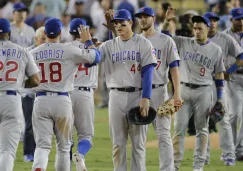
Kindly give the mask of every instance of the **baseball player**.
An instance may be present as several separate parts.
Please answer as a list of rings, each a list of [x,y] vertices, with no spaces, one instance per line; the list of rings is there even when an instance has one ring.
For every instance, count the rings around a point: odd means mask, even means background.
[[[13,9],[14,9],[13,13],[14,19],[12,23],[11,24],[11,41],[15,43],[24,47],[28,47],[34,44],[35,32],[33,28],[24,23],[24,22],[26,18],[28,9],[25,5],[25,4],[21,2],[18,2],[14,4]]]
[[[235,147],[235,151],[236,159],[242,161],[243,159],[243,122],[242,118],[243,112],[242,104],[243,96],[242,86],[243,78],[243,68],[238,66],[242,66],[242,61],[243,57],[238,55],[236,59],[235,56],[230,54],[228,58],[227,64],[226,66],[231,68],[227,68],[227,73],[230,74],[230,81],[228,81],[228,90],[229,96],[228,94],[229,100],[229,115],[232,128],[233,135]],[[242,49],[243,47],[243,41],[242,37],[243,31],[243,8],[233,8],[230,13],[232,17],[231,16],[232,27],[224,31],[227,34],[233,37],[233,39],[238,43],[234,45],[236,46],[241,46]],[[240,130],[238,132],[238,136],[237,133],[237,128],[239,128],[240,126]],[[238,121],[239,123],[241,125],[238,125]]]
[[[0,171],[13,171],[14,161],[17,149],[21,134],[22,121],[22,108],[21,97],[18,91],[23,85],[25,83],[25,87],[29,88],[38,86],[40,82],[38,74],[39,70],[35,63],[31,54],[27,50],[20,46],[16,44],[9,41],[11,32],[9,20],[2,18],[0,18],[0,78],[0,110],[1,108],[0,117]],[[25,74],[29,78],[25,81]]]
[[[208,139],[208,123],[207,125],[208,118],[207,116],[210,109],[214,104],[213,101],[212,90],[211,86],[213,83],[213,79],[212,74],[215,74],[215,82],[217,89],[217,101],[221,103],[222,99],[224,82],[224,75],[223,73],[225,70],[223,62],[223,54],[221,48],[207,38],[210,22],[208,18],[199,16],[195,16],[192,18],[193,24],[194,38],[190,38],[175,36],[173,38],[179,50],[178,50],[181,57],[180,67],[181,87],[181,95],[184,103],[181,109],[175,114],[173,142],[175,170],[178,170],[184,154],[184,139],[189,119],[193,113],[195,114],[194,119],[196,131],[196,144],[194,156],[193,171],[203,171],[204,162],[206,157],[206,151]],[[169,24],[169,20],[175,17],[173,8],[168,8],[166,15],[166,21],[163,29],[166,30]]]
[[[111,89],[109,96],[109,103],[108,107],[109,113],[109,124],[111,137],[113,145],[113,156],[114,171],[127,171],[126,144],[127,146],[128,136],[130,137],[132,145],[131,171],[146,171],[146,164],[145,160],[146,155],[145,150],[146,135],[148,127],[147,125],[131,125],[127,120],[126,115],[131,108],[140,105],[141,115],[144,117],[148,115],[149,103],[149,99],[151,98],[152,84],[152,76],[154,67],[157,63],[154,50],[151,43],[145,38],[132,32],[132,18],[130,13],[126,10],[123,9],[116,12],[113,19],[110,22],[114,23],[115,30],[118,35],[118,37],[103,43],[100,48],[103,57],[102,60],[104,62],[105,68],[107,86]]]
[[[154,72],[152,89],[151,106],[156,110],[158,109],[160,104],[165,102],[168,98],[167,88],[168,76],[168,69],[170,68],[171,73],[174,86],[174,94],[173,98],[181,101],[180,92],[180,83],[178,67],[179,65],[179,57],[176,46],[173,40],[168,36],[159,32],[155,31],[154,26],[155,18],[155,14],[152,8],[148,7],[143,7],[135,15],[138,19],[140,27],[143,31],[141,35],[149,40],[152,44],[155,50],[155,54],[157,59],[157,66]],[[170,131],[171,117],[167,116],[161,117],[158,114],[154,122],[155,129],[159,143],[160,161],[160,171],[174,171],[173,153],[173,149]],[[164,155],[166,152],[166,156]]]
[[[211,41],[220,46],[223,51],[223,54],[225,66],[227,66],[227,60],[228,62],[230,56],[235,57],[237,58],[236,64],[239,65],[243,63],[242,58],[243,60],[243,50],[234,39],[230,36],[224,33],[220,32],[217,31],[217,26],[219,19],[219,17],[215,14],[211,12],[204,13],[204,17],[207,17],[210,21],[210,26],[208,36],[209,37]],[[234,144],[233,141],[232,130],[229,122],[229,118],[228,113],[223,117],[225,118],[221,121],[219,123],[220,146],[223,152],[222,156],[221,154],[221,159],[225,161],[225,164],[231,166],[235,164]],[[209,160],[210,144],[208,144],[207,153],[206,163],[209,163]],[[222,100],[227,109],[227,94],[224,95]],[[216,90],[214,85],[214,97],[216,97]],[[214,98],[214,102],[216,102],[216,98]],[[230,69],[226,71],[230,71],[232,69],[228,68]]]
[[[34,156],[33,171],[46,171],[48,160],[48,156],[50,152],[53,133],[55,134],[57,147],[55,168],[59,171],[66,171],[70,170],[70,165],[69,154],[71,146],[72,130],[73,120],[71,100],[69,94],[73,89],[74,75],[76,74],[79,63],[87,63],[96,64],[100,59],[100,52],[95,49],[89,49],[94,47],[89,31],[82,26],[80,27],[79,32],[81,40],[89,48],[86,50],[69,45],[58,43],[60,39],[62,24],[60,20],[55,18],[49,18],[45,24],[45,33],[47,37],[47,42],[30,51],[41,71],[41,78],[40,85],[35,89],[36,93],[32,118],[33,122],[33,128],[36,144],[36,148]]]
[[[83,64],[79,64],[78,71],[75,76],[74,85],[74,89],[71,95],[72,105],[73,103],[74,123],[75,127],[77,131],[78,139],[78,143],[77,147],[78,149],[77,153],[73,154],[73,161],[75,162],[77,170],[79,171],[83,170],[86,171],[87,169],[85,165],[84,158],[92,146],[92,138],[94,134],[94,91],[98,86],[98,66],[94,66],[90,68],[86,68]],[[86,49],[85,45],[79,41],[80,37],[78,30],[79,26],[82,25],[86,26],[86,22],[80,18],[76,18],[71,21],[70,26],[70,33],[74,39],[70,44],[81,49]]]
[[[32,162],[34,159],[35,144],[33,131],[32,126],[32,115],[34,100],[34,94],[33,89],[29,88],[24,88],[20,90],[20,91],[22,98],[22,103],[23,111],[25,122],[24,140],[23,144],[24,156],[24,161],[27,162]],[[40,28],[36,30],[35,43],[35,44],[26,49],[29,51],[40,45],[44,43],[46,39],[46,35],[44,33],[44,27],[40,27]]]

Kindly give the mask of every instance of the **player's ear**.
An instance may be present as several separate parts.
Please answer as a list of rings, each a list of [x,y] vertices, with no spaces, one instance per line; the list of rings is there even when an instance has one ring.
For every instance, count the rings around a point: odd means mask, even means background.
[[[129,23],[131,27],[133,25],[133,21],[131,20],[128,21]]]
[[[44,34],[47,36],[46,32],[44,30]]]

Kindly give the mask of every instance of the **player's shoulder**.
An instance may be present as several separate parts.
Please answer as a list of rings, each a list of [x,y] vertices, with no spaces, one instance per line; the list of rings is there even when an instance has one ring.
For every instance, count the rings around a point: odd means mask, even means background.
[[[215,43],[211,41],[210,40],[209,45],[208,47],[213,51],[214,51],[222,53],[222,48],[218,45]]]
[[[133,37],[132,36],[133,41],[137,44],[142,45],[145,47],[149,45],[152,45],[150,41],[146,38],[145,37],[135,33]]]
[[[229,28],[225,30],[220,33],[230,34],[231,30],[231,28]]]
[[[233,39],[230,35],[225,32],[218,32],[218,34],[217,32],[218,36],[222,37],[220,38],[229,39]]]
[[[35,32],[34,28],[26,24],[24,24],[24,28],[25,27],[24,29],[26,29],[26,31],[30,32],[29,31],[32,33],[36,33]]]

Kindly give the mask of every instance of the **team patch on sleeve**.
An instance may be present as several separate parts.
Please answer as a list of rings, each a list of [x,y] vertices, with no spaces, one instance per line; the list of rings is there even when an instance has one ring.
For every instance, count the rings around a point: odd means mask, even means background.
[[[155,48],[152,48],[152,51],[151,49],[153,57],[157,58],[156,57],[156,52]]]

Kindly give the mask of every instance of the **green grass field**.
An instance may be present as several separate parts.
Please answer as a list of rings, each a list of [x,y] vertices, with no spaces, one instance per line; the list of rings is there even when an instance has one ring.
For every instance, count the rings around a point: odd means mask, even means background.
[[[106,109],[100,110],[97,109],[95,115],[95,129],[94,146],[88,154],[86,158],[86,164],[89,171],[113,171],[112,158],[111,160],[112,153],[111,140],[110,140],[108,124],[108,114]],[[236,166],[230,167],[224,166],[223,162],[219,160],[219,155],[220,157],[221,151],[219,150],[211,150],[211,163],[209,166],[205,166],[204,171],[243,171],[243,163],[237,162]],[[147,171],[159,171],[158,148],[156,147],[147,148]],[[17,153],[17,157],[15,163],[14,171],[27,171],[25,170],[31,171],[32,163],[27,163],[23,162],[23,158],[22,149],[23,145],[24,144],[20,143]],[[180,171],[192,171],[193,149],[187,149],[185,154],[183,163],[182,163]],[[47,171],[54,171],[55,151],[55,147],[53,142],[53,147],[49,157],[49,162]],[[148,135],[148,141],[156,140],[156,137],[152,127],[150,127]],[[131,150],[128,147],[128,159],[130,159]],[[75,166],[73,164],[73,170],[75,170]]]

